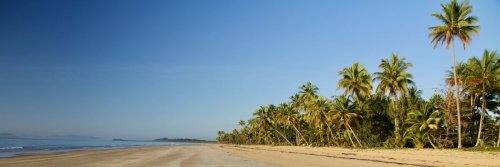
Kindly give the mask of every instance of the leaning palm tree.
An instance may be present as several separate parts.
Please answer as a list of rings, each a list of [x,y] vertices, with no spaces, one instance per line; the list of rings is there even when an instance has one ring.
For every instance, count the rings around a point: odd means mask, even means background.
[[[376,89],[376,93],[384,94],[388,93],[392,100],[392,104],[394,109],[396,109],[396,101],[398,97],[398,91],[400,95],[401,95],[408,91],[409,85],[413,84],[413,80],[412,82],[413,75],[407,72],[407,69],[413,64],[405,62],[405,57],[400,58],[395,54],[393,53],[390,59],[382,59],[379,68],[383,71],[374,73],[374,80],[380,81],[380,82]],[[399,132],[398,117],[397,111],[394,117],[395,131],[397,133]]]
[[[279,112],[282,113],[281,121],[287,126],[291,126],[295,131],[296,138],[296,145],[300,145],[301,140],[305,142],[307,146],[308,144],[308,143],[304,136],[302,134],[300,130],[300,123],[303,117],[295,107],[293,107],[293,100],[291,104],[283,103],[278,107],[278,110],[282,110]],[[298,95],[292,97],[292,99],[294,99],[293,97],[298,97]]]
[[[323,134],[327,132],[329,132],[332,137],[333,137],[333,132],[328,121],[328,118],[327,113],[329,110],[331,103],[332,102],[327,99],[326,99],[321,96],[317,98],[312,102],[311,107],[308,112],[304,115],[306,117],[304,117],[307,123],[313,127],[318,133],[321,139],[323,138]],[[330,143],[330,138],[326,138]],[[326,126],[326,129],[323,128]]]
[[[467,1],[459,3],[455,0],[451,0],[451,2],[447,4],[441,4],[442,8],[443,14],[441,14],[433,11],[432,15],[440,20],[444,24],[438,26],[430,27],[431,32],[428,37],[433,38],[431,42],[435,44],[434,47],[436,47],[440,44],[446,43],[446,48],[449,48],[450,44],[452,47],[452,60],[453,64],[455,85],[456,99],[457,114],[458,120],[458,148],[462,148],[461,139],[461,130],[460,107],[459,92],[457,82],[456,72],[455,49],[455,37],[458,37],[462,43],[465,51],[467,45],[469,45],[471,40],[470,35],[474,34],[478,34],[479,30],[479,26],[475,25],[478,21],[477,17],[472,16],[468,16],[472,11],[472,6],[469,5]]]
[[[475,146],[478,146],[480,142],[483,125],[484,118],[486,110],[486,104],[487,100],[486,96],[489,94],[487,90],[492,88],[499,82],[500,78],[500,68],[499,55],[494,51],[490,52],[486,49],[481,60],[475,57],[469,59],[467,64],[468,64],[467,70],[468,74],[467,76],[469,81],[476,87],[480,87],[479,93],[481,96],[482,105],[481,107],[482,109],[480,121],[478,134]]]
[[[352,139],[351,134],[354,136],[359,146],[363,146],[355,133],[349,123],[359,117],[359,116],[355,111],[355,104],[347,97],[343,96],[339,96],[335,98],[335,99],[332,106],[332,111],[331,120],[335,120],[339,122],[340,125],[344,125],[345,128],[347,132],[349,139],[353,146],[354,147],[356,147],[356,145]]]
[[[351,67],[347,67],[341,70],[338,74],[341,78],[338,83],[337,89],[343,88],[345,94],[348,94],[357,98],[359,98],[362,96],[366,96],[370,95],[372,88],[372,81],[370,73],[368,73],[367,69],[362,64],[358,63],[354,63]]]

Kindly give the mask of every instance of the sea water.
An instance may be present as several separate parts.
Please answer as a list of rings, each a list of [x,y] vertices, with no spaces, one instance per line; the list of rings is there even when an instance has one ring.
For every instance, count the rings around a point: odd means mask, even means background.
[[[153,146],[170,146],[189,145],[189,143],[165,142],[143,141],[118,141],[91,139],[26,139],[21,139],[17,138],[15,139],[0,139],[0,157],[11,157],[19,154],[32,153],[39,153],[62,152],[66,151],[87,150],[103,149],[126,148],[130,147]]]

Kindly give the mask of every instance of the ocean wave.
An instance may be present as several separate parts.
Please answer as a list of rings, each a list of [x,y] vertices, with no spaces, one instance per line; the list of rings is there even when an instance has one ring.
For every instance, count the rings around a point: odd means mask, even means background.
[[[0,147],[0,150],[11,150],[18,149],[22,149],[25,147],[19,147],[21,146],[15,147],[17,146],[13,146],[11,147]]]

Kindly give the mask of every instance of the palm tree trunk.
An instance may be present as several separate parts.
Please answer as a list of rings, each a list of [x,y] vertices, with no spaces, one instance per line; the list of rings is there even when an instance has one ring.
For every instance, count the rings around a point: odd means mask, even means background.
[[[361,148],[363,146],[357,136],[354,132],[353,130],[347,121],[344,121],[348,124],[347,125],[349,128],[351,132],[360,146]]]
[[[336,141],[335,140],[334,136],[333,131],[332,131],[330,126],[328,126],[328,128],[330,132],[330,134],[332,141]]]
[[[324,120],[324,124],[327,126],[328,130],[330,133],[332,139],[335,139],[333,138],[334,136],[330,126],[326,121],[327,120]],[[329,145],[331,144],[330,138],[327,134]],[[322,113],[325,118],[327,118],[326,114],[323,112]]]
[[[285,139],[285,141],[291,145],[293,145],[282,133],[277,130],[275,130],[279,135]]]
[[[393,93],[391,93],[392,99],[392,104],[394,112],[394,125],[395,127],[394,134],[396,141],[399,141],[401,137],[400,134],[399,127],[399,123],[398,119],[399,115],[397,108],[397,94]]]
[[[391,95],[392,101],[392,105],[394,112],[394,122],[395,130],[395,134],[397,137],[399,130],[398,119],[398,115],[396,107],[396,98],[397,100],[396,94],[395,96],[392,92]]]
[[[485,89],[483,84],[482,100],[482,110],[480,120],[478,135],[475,146],[478,147],[481,139],[481,135],[483,123],[486,107],[486,104]]]
[[[437,148],[434,144],[430,138],[430,135],[427,135],[428,139],[428,140],[434,149],[438,149]]]
[[[353,141],[350,133],[348,129],[346,128],[350,142],[351,142],[354,148],[356,148],[356,145]]]
[[[455,48],[454,42],[454,38],[450,41],[452,41],[452,54],[453,68],[454,78],[454,82],[456,97],[457,116],[458,120],[458,148],[460,148],[462,147],[461,122],[460,106],[459,93],[458,83],[456,67]]]
[[[497,143],[496,147],[500,147],[500,123],[498,124],[499,128],[498,126],[499,131],[498,136]]]
[[[296,131],[296,132],[301,138],[305,143],[306,141],[306,145],[309,145],[305,138],[303,136],[295,125],[292,123],[292,125]],[[298,145],[300,145],[300,141],[299,139]]]

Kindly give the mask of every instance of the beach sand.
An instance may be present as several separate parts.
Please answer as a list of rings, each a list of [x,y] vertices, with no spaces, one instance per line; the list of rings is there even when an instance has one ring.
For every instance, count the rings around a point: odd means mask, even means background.
[[[61,153],[24,155],[10,158],[0,158],[0,167],[34,166],[41,167],[64,166],[99,166],[108,167],[123,166],[127,167],[144,166],[148,167],[163,166],[234,166],[303,166],[347,166],[351,167],[364,166],[376,167],[397,166],[466,166],[470,167],[477,166],[500,166],[500,154],[496,152],[471,152],[452,150],[418,150],[410,149],[390,150],[329,148],[325,147],[316,148],[291,146],[261,146],[204,144],[202,145],[163,147],[162,146],[105,150],[79,151]]]
[[[218,147],[231,153],[250,158],[267,163],[280,166],[368,166],[372,167],[379,166],[447,166],[458,167],[462,166],[467,167],[492,166],[500,167],[500,152],[472,152],[456,150],[444,150],[424,149],[420,150],[412,149],[351,149],[332,147],[308,147],[286,146],[271,146],[249,145],[219,145]]]

